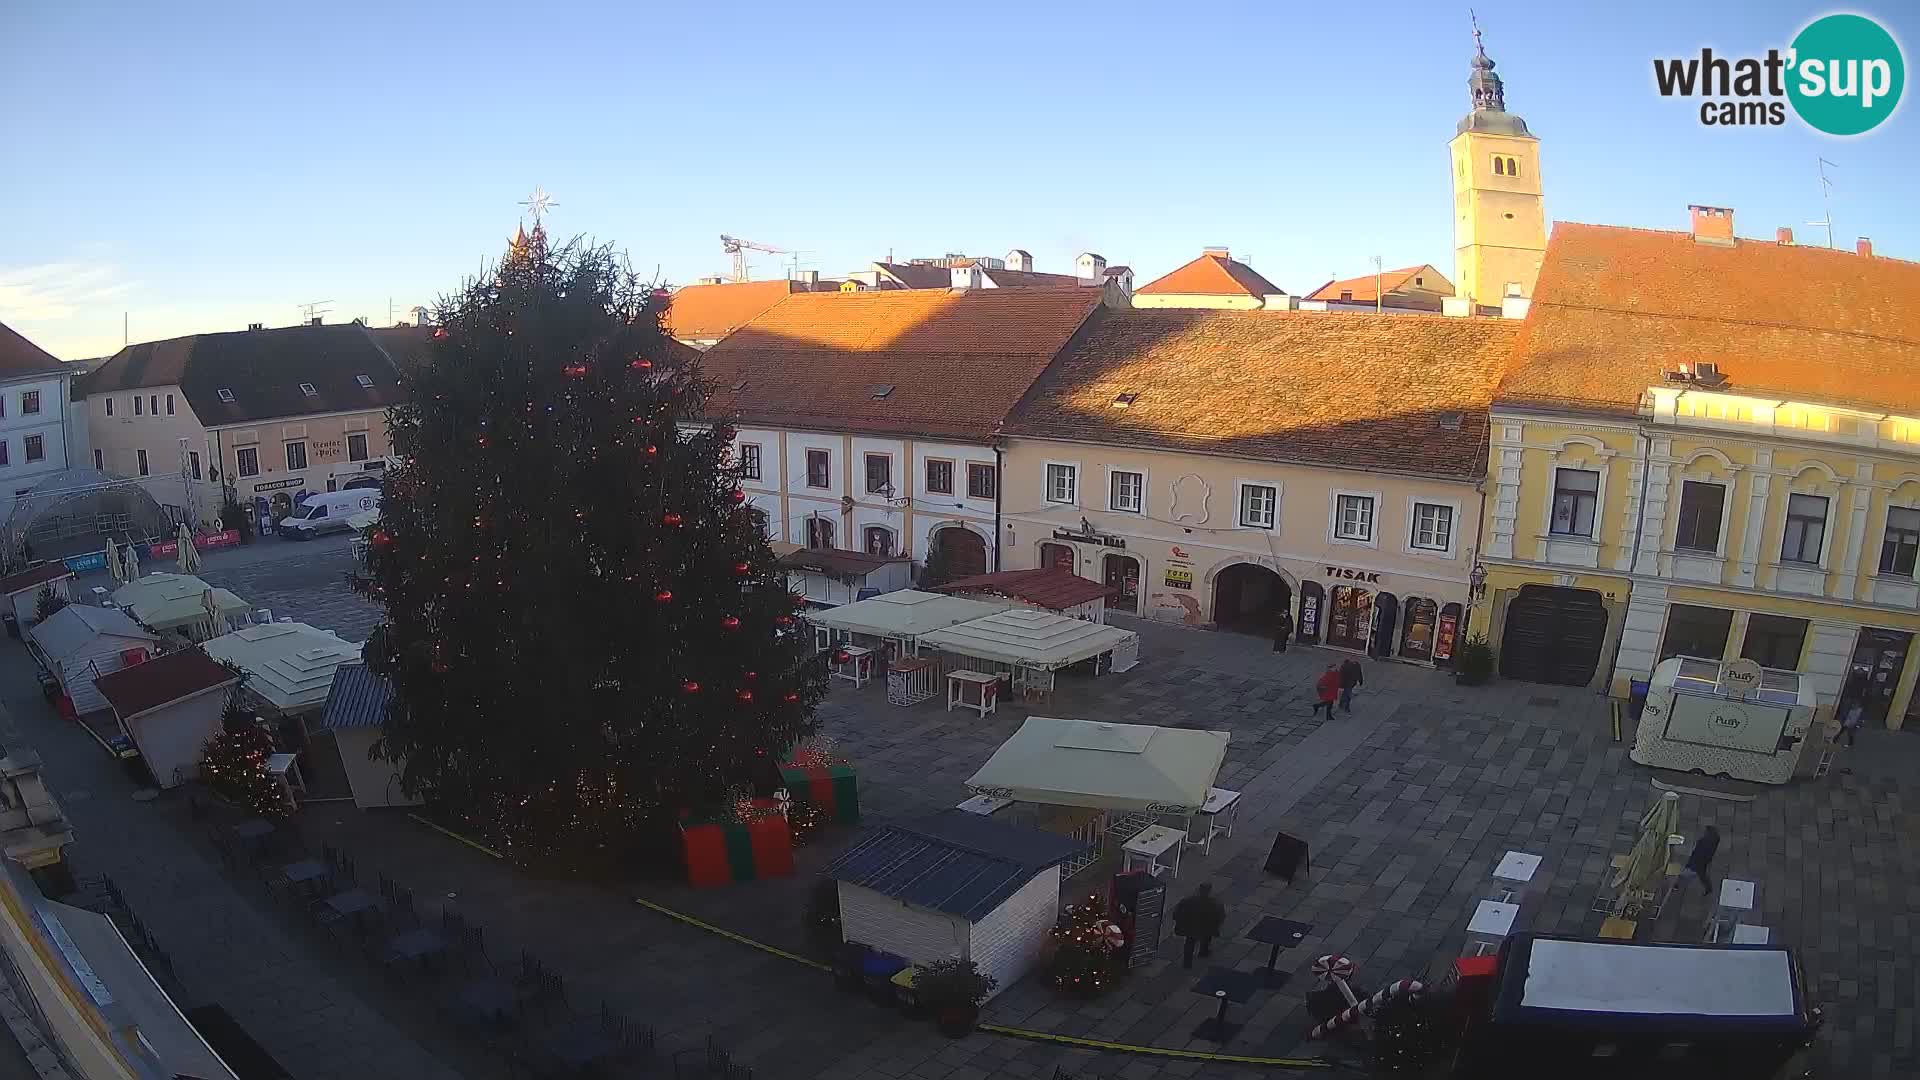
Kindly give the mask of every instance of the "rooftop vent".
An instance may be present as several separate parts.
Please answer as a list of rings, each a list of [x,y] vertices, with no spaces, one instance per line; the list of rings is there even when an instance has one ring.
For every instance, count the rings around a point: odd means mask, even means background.
[[[1112,407],[1124,409],[1129,407],[1137,401],[1138,394],[1133,392],[1124,392],[1116,395],[1112,402]]]
[[[895,384],[876,384],[870,388],[870,398],[876,400],[882,400],[888,398],[895,389]]]
[[[1718,388],[1726,386],[1729,381],[1728,376],[1720,370],[1716,362],[1701,361],[1689,365],[1682,362],[1676,370],[1669,370],[1664,373],[1667,383],[1702,386],[1709,388]]]
[[[737,392],[743,391],[747,385],[747,380],[741,379],[734,382],[731,387],[732,391]]]
[[[355,376],[358,385],[366,389],[371,389],[375,386],[372,378],[366,374],[360,374]]]
[[[233,403],[235,399],[233,391],[227,388],[220,388],[217,392],[219,400],[224,403]]]
[[[1442,430],[1458,432],[1461,428],[1464,418],[1464,413],[1457,411],[1441,412],[1438,417],[1438,425]]]
[[[319,395],[314,384],[304,382],[299,384],[299,388],[303,394],[308,397],[315,397]]]
[[[258,331],[264,329],[264,324],[258,322],[248,323],[248,331]]]

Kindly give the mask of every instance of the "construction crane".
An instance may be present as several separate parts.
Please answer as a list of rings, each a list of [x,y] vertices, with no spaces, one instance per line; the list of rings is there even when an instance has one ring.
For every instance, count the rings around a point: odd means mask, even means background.
[[[724,251],[733,256],[732,279],[735,283],[748,281],[747,254],[749,250],[775,254],[792,254],[786,250],[767,245],[722,234],[720,237]]]

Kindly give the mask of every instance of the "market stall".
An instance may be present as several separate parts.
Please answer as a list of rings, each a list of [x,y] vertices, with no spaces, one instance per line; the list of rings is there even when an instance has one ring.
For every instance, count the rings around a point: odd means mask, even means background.
[[[1028,719],[967,782],[974,794],[1013,800],[1016,806],[1005,811],[1042,828],[1075,836],[1093,849],[1069,864],[1069,875],[1092,863],[1110,833],[1124,844],[1156,824],[1161,815],[1178,815],[1186,825],[1206,807],[1231,737],[1229,732],[1155,727],[1035,716]]]
[[[184,574],[154,573],[122,586],[111,595],[112,603],[157,633],[173,632],[191,642],[197,643],[226,633],[243,621],[249,607],[247,602],[229,590],[212,586],[199,577]]]
[[[157,787],[170,788],[197,777],[206,742],[219,732],[228,690],[239,681],[235,675],[198,649],[185,649],[101,676],[95,685],[109,703],[124,733],[138,749]]]
[[[236,666],[248,675],[246,691],[263,705],[284,717],[302,717],[323,709],[338,667],[360,660],[362,646],[342,640],[334,634],[299,622],[281,622],[247,627],[206,641],[203,648],[212,659]]]
[[[333,740],[354,804],[362,808],[416,805],[422,800],[403,791],[400,782],[401,762],[372,757],[371,750],[382,734],[393,698],[391,683],[359,662],[341,664],[336,670],[312,742],[317,753],[329,737]]]
[[[903,556],[882,556],[837,549],[803,549],[779,557],[776,564],[786,571],[790,589],[814,605],[831,607],[853,603],[867,596],[886,593],[905,588],[911,583],[911,560]]]
[[[28,626],[37,620],[39,596],[42,590],[50,590],[62,600],[70,600],[69,587],[74,574],[64,563],[55,561],[0,578],[0,612],[13,619],[9,632],[18,637],[20,628]]]
[[[951,666],[993,671],[1010,677],[1016,693],[1053,691],[1055,671],[1086,661],[1105,657],[1104,670],[1126,672],[1138,662],[1139,638],[1135,632],[1028,608],[1014,608],[920,635],[921,649],[932,649],[968,660]]]
[[[157,638],[116,609],[70,604],[32,628],[28,636],[49,670],[57,677],[71,709],[77,717],[108,709],[108,703],[95,686],[95,678],[145,659],[158,646]]]
[[[1787,783],[1796,772],[1812,726],[1816,704],[1815,689],[1807,679],[1795,673],[1762,669],[1756,662],[1742,659],[1726,663],[1674,656],[1655,667],[1630,756],[1633,761],[1645,765],[1776,784]]]
[[[827,640],[820,643],[823,648],[836,644],[850,644],[870,648],[883,647],[890,658],[920,655],[919,641],[926,633],[995,614],[1009,607],[1005,600],[983,601],[909,589],[904,589],[808,614],[807,619],[818,629],[827,631]]]
[[[1014,601],[1017,605],[1054,612],[1084,621],[1104,623],[1107,599],[1118,593],[1114,588],[1079,576],[1056,566],[1034,569],[1007,571],[962,577],[937,587],[937,592],[977,598],[1001,597]]]

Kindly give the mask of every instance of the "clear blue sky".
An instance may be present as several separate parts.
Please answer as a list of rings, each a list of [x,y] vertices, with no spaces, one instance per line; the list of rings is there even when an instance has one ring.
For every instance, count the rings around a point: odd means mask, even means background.
[[[295,320],[300,302],[329,299],[331,321],[432,301],[500,252],[529,190],[541,184],[559,200],[549,230],[612,241],[675,284],[726,268],[719,232],[804,251],[804,265],[833,276],[885,256],[1031,249],[1041,270],[1066,271],[1075,252],[1091,248],[1151,279],[1213,244],[1227,244],[1286,289],[1368,271],[1370,256],[1452,270],[1447,141],[1468,105],[1467,4],[1019,4],[651,3],[106,4],[75,0],[15,0],[0,7],[0,201],[12,209],[0,252],[0,318],[67,359],[118,349],[126,311],[134,340]],[[1474,0],[1512,109],[1541,137],[1548,218],[1684,229],[1689,201],[1733,206],[1741,234],[1762,236],[1821,217],[1815,157],[1837,162],[1832,212],[1841,244],[1869,234],[1883,253],[1920,259],[1920,120],[1913,101],[1866,138],[1831,140],[1802,127],[1705,129],[1692,106],[1653,93],[1651,57],[1783,47],[1824,5],[1797,3],[1528,3]],[[1909,2],[1859,6],[1892,28],[1915,66],[1920,16]],[[756,277],[782,273],[773,256],[759,257]]]

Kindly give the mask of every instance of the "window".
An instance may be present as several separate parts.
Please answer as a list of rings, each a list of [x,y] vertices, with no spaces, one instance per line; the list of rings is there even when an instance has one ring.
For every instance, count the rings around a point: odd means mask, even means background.
[[[1415,502],[1413,510],[1411,546],[1417,549],[1443,552],[1451,549],[1453,517],[1453,506]]]
[[[110,396],[105,399],[105,415],[110,417],[115,415],[114,400]]]
[[[762,480],[762,467],[761,446],[757,444],[743,444],[739,445],[740,463],[739,467],[741,478],[749,480]]]
[[[1140,472],[1116,470],[1109,473],[1110,489],[1109,509],[1117,512],[1144,513],[1144,475]]]
[[[1240,526],[1268,529],[1275,528],[1277,517],[1277,487],[1270,485],[1246,484],[1241,487],[1239,505],[1239,522]]]
[[[148,452],[144,449],[136,449],[138,475],[145,476],[150,475],[148,459]]]
[[[758,534],[764,538],[770,538],[770,520],[765,510],[754,506],[748,505],[748,515],[753,522]]]
[[[145,401],[136,394],[132,396],[134,408],[134,415],[139,416],[144,414]]]
[[[1045,497],[1048,502],[1071,504],[1076,503],[1077,493],[1077,469],[1075,465],[1050,463],[1046,467]]]
[[[236,463],[238,475],[243,478],[257,476],[260,472],[257,447],[243,447],[236,450]]]
[[[1506,174],[1505,163],[1505,159],[1498,155],[1494,155],[1493,160],[1494,174],[1502,176]]]
[[[324,504],[319,504],[312,507],[310,511],[305,515],[308,520],[315,520],[327,517],[329,512],[328,507]]]
[[[157,394],[149,396],[149,413],[156,416],[160,415],[159,408],[159,399]]]
[[[820,449],[809,449],[806,453],[806,486],[813,488],[830,488],[830,455],[828,451]]]
[[[301,382],[299,388],[305,397],[314,397],[318,396],[317,390],[313,383]]]
[[[867,554],[890,558],[893,553],[893,532],[885,527],[870,526],[865,529],[864,547]]]
[[[1749,617],[1746,636],[1741,655],[1765,668],[1793,671],[1798,668],[1809,625],[1806,620],[1756,613]]]
[[[166,414],[170,416],[175,415],[176,410],[175,401],[175,395],[171,393],[166,395]]]
[[[1335,536],[1339,539],[1366,542],[1370,542],[1373,537],[1374,501],[1371,496],[1340,494],[1336,496]]]
[[[938,459],[927,459],[925,465],[925,488],[930,493],[951,495],[953,491],[953,473],[954,463],[948,460]]]
[[[349,461],[359,462],[367,460],[369,456],[367,438],[367,433],[348,433],[346,437]]]
[[[1683,481],[1675,543],[1676,550],[1718,553],[1726,488],[1721,484],[1688,480]]]
[[[287,468],[291,471],[301,470],[307,467],[307,460],[306,445],[304,441],[289,441],[285,446]]]
[[[94,467],[96,471],[104,472],[104,467],[103,450],[95,448],[93,452]],[[0,447],[0,455],[3,455],[3,447]]]
[[[892,493],[891,472],[891,459],[890,455],[869,453],[864,458],[866,492],[891,497]]]
[[[202,479],[201,463],[200,454],[196,451],[190,451],[188,455],[190,475],[192,479],[197,480]]]
[[[834,524],[830,519],[818,517],[809,517],[806,523],[806,547],[815,550],[834,548]]]
[[[37,434],[24,436],[25,461],[30,463],[43,460],[45,456],[43,436]]]
[[[355,376],[356,382],[361,388],[370,389],[374,388],[374,383],[370,376],[366,374],[359,374]]]
[[[35,415],[41,413],[41,391],[33,390],[23,392],[21,399],[21,411],[23,415]]]
[[[1781,561],[1819,566],[1822,551],[1829,499],[1818,495],[1790,494],[1782,544]]]
[[[1561,468],[1556,471],[1550,533],[1559,536],[1593,537],[1600,475],[1597,471]]]
[[[218,399],[223,403],[235,403],[235,398],[233,391],[227,388],[220,388],[217,392]]]
[[[9,444],[5,439],[0,439],[0,467],[9,464]]]
[[[1733,613],[1727,610],[1678,604],[1670,605],[1665,636],[1659,658],[1663,660],[1675,656],[1689,656],[1718,661],[1723,657],[1730,632]]]
[[[1879,574],[1907,577],[1913,577],[1916,569],[1916,555],[1920,553],[1920,509],[1889,507],[1879,570]]]
[[[991,499],[996,497],[997,489],[997,468],[994,464],[978,463],[968,463],[968,497],[979,499]]]

